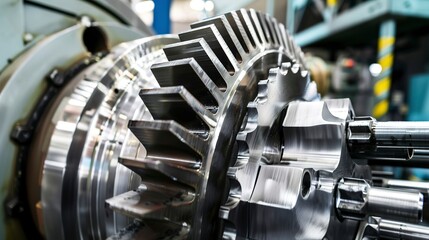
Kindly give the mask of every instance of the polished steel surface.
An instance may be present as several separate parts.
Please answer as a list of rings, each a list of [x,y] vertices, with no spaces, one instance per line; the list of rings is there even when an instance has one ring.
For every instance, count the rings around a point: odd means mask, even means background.
[[[68,93],[58,104],[52,115],[52,119],[46,119],[56,126],[53,130],[44,165],[41,199],[47,238],[52,239],[91,238],[101,239],[114,233],[127,224],[127,220],[111,212],[106,215],[104,200],[136,186],[136,175],[116,163],[125,137],[127,133],[127,120],[134,117],[144,118],[145,109],[137,98],[137,94],[140,88],[144,86],[156,87],[157,85],[149,71],[150,65],[154,62],[163,60],[165,57],[160,49],[167,44],[175,42],[175,38],[171,36],[163,36],[144,39],[122,44],[114,48],[111,53],[78,77],[76,87],[67,89]]]
[[[429,140],[429,126],[427,122],[379,122],[371,117],[359,117],[348,123],[348,130],[347,134],[349,147],[353,157],[372,160],[373,159],[377,160],[381,159],[388,160],[408,160],[413,158],[415,149],[428,149]]]
[[[146,38],[116,46],[108,54],[76,76],[53,104],[38,132],[46,147],[34,152],[43,160],[41,195],[42,222],[48,239],[308,239],[423,238],[427,234],[425,226],[407,224],[421,222],[424,210],[422,191],[428,192],[425,185],[386,181],[383,188],[372,186],[371,170],[367,161],[403,161],[412,158],[414,151],[427,151],[428,124],[378,122],[370,117],[356,117],[349,99],[321,99],[315,83],[311,82],[303,54],[281,23],[258,11],[241,9],[192,24],[191,29],[180,34]]]
[[[400,222],[388,220],[382,218],[376,217],[370,217],[367,223],[363,224],[362,227],[361,235],[359,239],[390,239],[413,240],[418,240],[429,239],[429,228],[426,226]]]
[[[364,179],[358,179],[342,178],[337,186],[336,203],[336,209],[342,217],[360,220],[364,220],[368,215],[377,216],[394,220],[417,223],[422,221],[423,213],[423,195],[417,191],[407,191],[376,187],[371,187]]]

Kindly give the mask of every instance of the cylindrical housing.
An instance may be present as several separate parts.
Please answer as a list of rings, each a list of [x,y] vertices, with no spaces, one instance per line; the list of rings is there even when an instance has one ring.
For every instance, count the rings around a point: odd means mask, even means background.
[[[424,240],[429,239],[429,228],[424,226],[409,224],[405,223],[386,220],[382,219],[378,225],[379,233],[379,237],[383,239],[392,239],[415,240]]]
[[[392,121],[390,122],[374,122],[373,129],[374,134],[377,147],[407,148],[429,148],[429,122],[418,122]]]
[[[368,189],[367,206],[367,213],[370,215],[382,217],[389,219],[410,222],[419,222],[422,220],[423,212],[423,195],[419,192],[409,192],[392,189],[383,188],[375,187],[371,187]]]

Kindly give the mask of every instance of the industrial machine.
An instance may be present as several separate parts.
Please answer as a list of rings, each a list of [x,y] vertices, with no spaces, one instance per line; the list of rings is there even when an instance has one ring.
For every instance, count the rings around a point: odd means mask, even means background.
[[[124,37],[132,27],[121,24],[121,33],[113,31],[110,24],[103,24],[84,17],[75,25],[55,33],[36,43],[11,62],[0,75],[1,145],[1,196],[4,203],[0,238],[91,239],[415,239],[428,239],[429,229],[425,225],[427,186],[421,183],[380,179],[380,174],[371,170],[371,162],[422,163],[413,156],[425,151],[429,142],[429,122],[382,122],[370,117],[356,115],[349,99],[320,99],[315,82],[310,80],[304,55],[282,24],[260,12],[242,9],[192,24],[190,30],[176,35],[158,35],[131,40]]]

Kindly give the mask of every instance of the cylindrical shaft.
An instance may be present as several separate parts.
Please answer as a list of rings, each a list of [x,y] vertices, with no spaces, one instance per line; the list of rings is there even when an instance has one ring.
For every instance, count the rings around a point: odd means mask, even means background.
[[[371,187],[368,189],[367,212],[370,215],[384,217],[388,219],[391,219],[409,222],[419,222],[422,220],[423,212],[423,195],[418,192],[411,192],[401,191],[393,189],[382,188],[376,187]]]
[[[429,122],[375,122],[373,126],[373,130],[377,147],[405,148],[429,148]]]
[[[368,215],[382,217],[389,219],[410,222],[419,222],[422,220],[423,210],[423,196],[420,192],[414,191],[415,192],[402,191],[391,189],[375,187],[371,187],[365,180],[357,179],[343,178],[337,185],[336,208],[340,215],[345,218],[361,220],[368,216]]]
[[[424,226],[392,221],[382,219],[378,225],[379,233],[379,237],[383,239],[391,239],[414,240],[418,240],[429,239],[429,228]]]

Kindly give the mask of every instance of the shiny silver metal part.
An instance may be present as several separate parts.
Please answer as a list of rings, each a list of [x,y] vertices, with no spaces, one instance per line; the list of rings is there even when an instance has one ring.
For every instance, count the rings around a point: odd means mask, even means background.
[[[423,215],[423,195],[417,191],[404,191],[386,188],[372,187],[363,179],[354,179],[342,178],[337,186],[336,203],[336,209],[342,217],[354,219],[363,220],[370,216],[386,217],[392,220],[396,220],[415,223],[421,222]]]
[[[39,140],[47,145],[45,154],[40,154],[43,161],[41,194],[43,220],[47,239],[164,239],[361,239],[366,236],[402,238],[400,234],[422,234],[425,229],[393,220],[419,222],[423,214],[423,195],[419,193],[371,186],[371,170],[366,164],[367,159],[408,158],[397,154],[412,153],[416,147],[425,149],[429,135],[426,123],[415,127],[409,125],[377,122],[373,119],[356,117],[349,99],[320,99],[315,83],[310,81],[302,52],[281,24],[267,15],[251,10],[242,9],[193,24],[190,30],[179,34],[147,38],[117,46],[106,56],[80,73],[64,90],[45,117]],[[378,217],[383,217],[382,221],[372,222]]]
[[[154,87],[158,85],[149,72],[149,67],[155,62],[166,60],[161,48],[166,45],[178,41],[172,36],[163,36],[144,39],[122,44],[114,48],[110,54],[78,76],[68,88],[64,90],[63,97],[58,101],[46,120],[50,122],[45,131],[51,134],[50,140],[44,162],[41,192],[41,199],[46,237],[50,239],[91,238],[103,239],[127,225],[127,220],[105,210],[105,199],[123,192],[138,185],[139,181],[138,177],[122,166],[116,163],[128,130],[127,125],[129,119],[137,117],[142,119],[148,118],[147,111],[136,97],[140,87]]]
[[[360,238],[365,239],[391,239],[414,240],[421,240],[429,238],[429,228],[426,226],[412,224],[394,221],[384,219],[377,217],[370,217],[368,223],[365,223]]]

